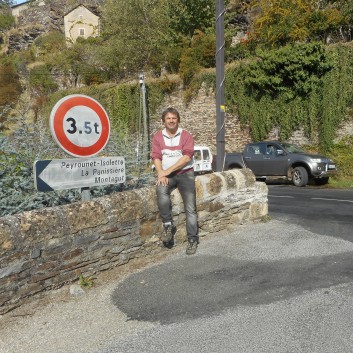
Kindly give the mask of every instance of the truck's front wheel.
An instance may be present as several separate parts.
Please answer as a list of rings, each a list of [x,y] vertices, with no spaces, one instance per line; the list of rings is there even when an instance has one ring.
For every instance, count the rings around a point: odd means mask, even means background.
[[[307,185],[309,178],[308,179],[308,174],[305,168],[303,167],[298,167],[294,168],[292,176],[292,181],[295,186],[300,187]]]

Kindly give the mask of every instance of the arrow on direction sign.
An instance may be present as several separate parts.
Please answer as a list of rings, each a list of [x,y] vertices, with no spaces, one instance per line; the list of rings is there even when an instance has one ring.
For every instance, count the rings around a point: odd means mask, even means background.
[[[51,160],[46,160],[42,161],[37,161],[35,164],[35,170],[34,175],[38,177],[35,177],[35,186],[38,191],[53,191],[54,189],[52,188],[40,178],[41,173],[42,173],[51,162]]]
[[[34,166],[35,186],[38,191],[48,191],[98,186],[121,183],[125,182],[125,161],[124,157],[103,157],[105,158],[73,159],[35,161]]]

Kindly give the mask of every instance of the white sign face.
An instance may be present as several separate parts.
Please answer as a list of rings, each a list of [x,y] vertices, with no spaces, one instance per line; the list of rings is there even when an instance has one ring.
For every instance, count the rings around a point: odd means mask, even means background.
[[[58,101],[52,110],[50,117],[50,126],[51,132],[55,140],[62,149],[71,155],[78,157],[89,157],[97,154],[105,147],[109,139],[110,133],[110,124],[108,116],[103,107],[95,99],[82,95],[71,95],[65,97]]]
[[[64,117],[63,122],[63,131],[67,132],[66,136],[72,144],[77,146],[84,147],[89,147],[95,145],[98,141],[100,137],[102,130],[101,122],[99,118],[95,112],[91,108],[83,106],[75,106],[67,111]]]
[[[125,161],[124,157],[103,157],[105,158],[73,159],[35,161],[34,166],[35,186],[38,191],[47,191],[98,186],[121,183],[125,182]]]

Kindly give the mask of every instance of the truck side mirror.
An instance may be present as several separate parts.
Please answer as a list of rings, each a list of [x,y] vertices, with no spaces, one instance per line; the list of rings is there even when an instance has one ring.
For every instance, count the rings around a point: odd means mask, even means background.
[[[276,155],[279,156],[284,155],[284,151],[281,149],[277,149],[276,151]]]

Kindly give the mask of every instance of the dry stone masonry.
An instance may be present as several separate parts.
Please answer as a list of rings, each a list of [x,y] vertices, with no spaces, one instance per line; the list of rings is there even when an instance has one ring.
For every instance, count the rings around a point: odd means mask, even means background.
[[[43,291],[60,287],[67,283],[77,281],[79,274],[89,276],[127,263],[131,259],[155,254],[161,251],[168,251],[159,243],[159,235],[163,231],[156,204],[155,186],[125,192],[117,193],[87,202],[79,202],[68,205],[32,211],[0,218],[0,315],[24,303],[27,298]],[[267,187],[265,183],[256,182],[254,176],[249,169],[199,175],[196,180],[200,236],[219,231],[233,228],[242,223],[257,221],[266,216],[268,211],[267,198]],[[177,226],[176,242],[180,244],[185,238],[185,216],[180,195],[176,190],[172,195],[174,221]]]
[[[170,95],[166,97],[159,111],[157,111],[156,116],[151,123],[151,134],[153,135],[158,129],[162,128],[161,119],[162,112],[167,106],[175,107],[179,112],[181,116],[181,126],[193,134],[196,144],[209,146],[213,154],[216,154],[216,119],[215,94],[212,89],[207,90],[203,85],[191,102],[185,103],[183,96],[184,93],[182,85]],[[246,143],[252,142],[248,126],[242,126],[237,116],[227,113],[225,115],[225,139],[226,143],[225,148],[226,152],[230,152],[241,151]]]

